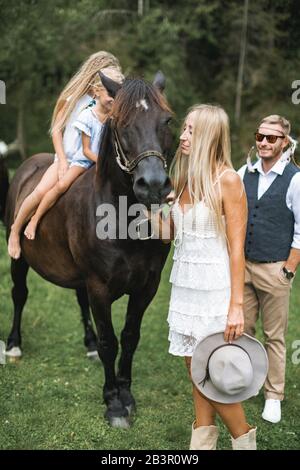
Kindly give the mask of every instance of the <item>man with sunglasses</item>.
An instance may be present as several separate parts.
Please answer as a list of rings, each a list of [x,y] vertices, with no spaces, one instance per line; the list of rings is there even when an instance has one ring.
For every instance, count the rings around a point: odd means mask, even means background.
[[[252,166],[250,156],[247,163],[238,172],[243,179],[248,201],[248,220],[245,246],[246,268],[244,298],[245,332],[254,336],[256,323],[260,311],[269,363],[269,369],[265,385],[265,403],[262,418],[275,424],[281,420],[281,402],[284,397],[286,351],[285,342],[288,315],[290,291],[297,267],[300,262],[300,170],[292,157],[296,142],[289,136],[291,127],[289,121],[279,115],[271,115],[262,120],[255,134],[258,161]],[[288,150],[284,151],[288,145]]]

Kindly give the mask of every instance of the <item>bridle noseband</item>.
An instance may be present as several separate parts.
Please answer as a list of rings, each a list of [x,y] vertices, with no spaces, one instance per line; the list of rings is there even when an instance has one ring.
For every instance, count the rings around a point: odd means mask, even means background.
[[[116,127],[112,126],[114,138],[114,145],[116,153],[116,160],[120,168],[127,173],[131,174],[138,164],[144,159],[148,157],[154,157],[158,158],[163,162],[163,166],[166,171],[167,167],[167,163],[166,159],[164,155],[157,151],[153,150],[149,150],[141,153],[133,160],[129,161],[124,152],[122,148]]]

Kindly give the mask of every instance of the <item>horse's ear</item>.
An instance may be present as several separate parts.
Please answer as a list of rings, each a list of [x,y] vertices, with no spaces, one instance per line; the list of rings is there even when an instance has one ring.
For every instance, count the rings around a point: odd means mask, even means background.
[[[106,76],[100,71],[99,73],[101,81],[103,85],[107,91],[110,96],[114,98],[119,90],[122,86],[122,85]]]
[[[155,76],[153,81],[153,85],[161,92],[163,92],[165,88],[166,82],[166,80],[164,74],[160,71],[158,71]]]

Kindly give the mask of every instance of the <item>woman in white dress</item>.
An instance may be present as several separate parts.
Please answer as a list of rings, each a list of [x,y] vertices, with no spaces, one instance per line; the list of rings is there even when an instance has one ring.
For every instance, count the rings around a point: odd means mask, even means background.
[[[185,119],[178,149],[171,170],[173,180],[175,199],[171,213],[167,219],[160,217],[160,238],[165,239],[174,239],[174,262],[170,279],[172,287],[168,319],[169,327],[170,354],[184,357],[189,371],[193,352],[197,343],[207,336],[224,330],[224,341],[232,341],[242,335],[244,328],[243,303],[244,273],[245,269],[244,246],[247,216],[247,205],[243,184],[232,166],[230,154],[229,118],[221,107],[209,105],[197,105],[192,108]],[[190,449],[215,449],[219,430],[215,425],[215,414],[219,414],[232,436],[234,448],[255,448],[255,430],[247,424],[241,403],[225,404],[213,402],[200,393],[193,384],[193,395],[196,419],[193,424]],[[171,237],[163,233],[171,227]],[[156,217],[156,230],[158,226]]]

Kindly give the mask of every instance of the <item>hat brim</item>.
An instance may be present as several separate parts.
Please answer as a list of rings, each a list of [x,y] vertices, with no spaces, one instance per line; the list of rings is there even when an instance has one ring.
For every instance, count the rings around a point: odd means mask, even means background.
[[[211,353],[216,347],[228,344],[224,339],[224,332],[219,332],[205,338],[197,344],[192,357],[191,366],[191,374],[192,380],[195,385],[202,394],[211,400],[221,403],[235,403],[243,401],[257,394],[264,383],[268,372],[268,358],[264,347],[258,340],[246,334],[244,334],[232,342],[242,347],[247,351],[251,361],[253,369],[253,379],[250,385],[242,391],[234,395],[226,394],[217,389],[209,379],[203,383],[206,373],[206,368],[208,359]]]

